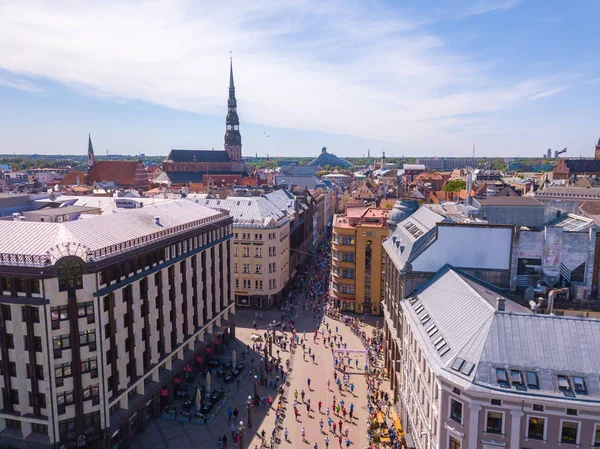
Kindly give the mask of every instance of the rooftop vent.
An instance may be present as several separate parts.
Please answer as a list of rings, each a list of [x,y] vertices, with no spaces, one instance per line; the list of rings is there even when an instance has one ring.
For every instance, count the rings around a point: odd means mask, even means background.
[[[158,216],[156,216],[154,217],[156,225],[160,225],[161,224],[160,221],[160,217]]]
[[[498,311],[503,312],[505,311],[505,298],[501,297],[497,297],[496,299],[497,309]]]

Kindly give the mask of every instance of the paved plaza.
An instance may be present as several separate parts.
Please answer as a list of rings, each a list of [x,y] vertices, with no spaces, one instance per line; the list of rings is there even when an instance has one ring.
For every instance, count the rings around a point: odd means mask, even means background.
[[[305,331],[308,346],[315,355],[314,363],[308,356],[303,360],[302,347],[298,348],[293,356],[293,370],[290,375],[286,401],[286,417],[280,427],[280,447],[313,449],[315,442],[320,449],[325,449],[325,436],[329,437],[329,448],[339,448],[339,442],[334,432],[320,432],[319,423],[323,418],[325,431],[329,430],[325,409],[332,406],[334,394],[338,402],[343,399],[348,409],[350,403],[354,403],[354,418],[351,423],[348,417],[343,423],[344,430],[348,426],[352,449],[367,447],[367,389],[363,373],[364,356],[351,356],[359,359],[358,369],[353,359],[351,366],[347,371],[350,375],[350,380],[355,386],[354,393],[337,391],[334,379],[334,368],[330,349],[325,347],[320,332],[317,344],[313,343],[313,337],[317,322],[309,313],[304,314],[301,306],[294,324],[300,337]],[[249,395],[253,395],[254,383],[251,375],[246,375],[238,388],[236,383],[223,384],[214,375],[213,388],[223,387],[233,393],[210,425],[186,423],[158,418],[149,421],[145,432],[138,435],[133,439],[131,446],[136,449],[152,449],[167,448],[172,449],[218,449],[217,438],[227,435],[227,447],[234,448],[230,428],[231,424],[226,413],[227,408],[238,409],[239,413],[236,424],[242,421],[248,424],[246,403]],[[241,355],[247,344],[252,348],[251,336],[254,331],[252,326],[256,310],[238,308],[236,315],[236,339],[225,349],[224,359],[235,349],[239,360],[248,364],[252,358],[256,364],[262,355],[252,351],[243,360]],[[268,441],[275,424],[275,412],[273,408],[257,406],[253,408],[253,427],[246,430],[243,447],[253,449],[261,446],[260,434],[264,428]],[[342,323],[327,317],[327,321],[334,334],[336,325],[348,349],[364,349],[359,337]],[[298,397],[300,416],[295,421],[292,404],[295,390],[306,393],[305,399],[310,398],[313,410],[307,415],[305,404]],[[262,319],[258,319],[258,332],[262,335],[269,323],[280,320],[280,311],[262,311]],[[262,396],[273,395],[275,404],[278,400],[277,391],[260,385],[259,392]],[[283,364],[290,358],[290,352],[274,345],[273,352],[279,349]],[[373,328],[371,324],[364,324],[363,329],[370,335]],[[305,428],[306,440],[303,445],[301,433],[301,428]],[[317,410],[318,401],[323,402],[322,413]],[[330,416],[337,422],[341,419],[330,412]],[[284,428],[288,428],[288,441],[284,437]],[[375,323],[373,317],[368,317],[367,322]],[[307,378],[311,378],[311,389],[307,384]],[[327,378],[331,384],[331,390],[327,386]],[[344,439],[342,446],[346,448]]]

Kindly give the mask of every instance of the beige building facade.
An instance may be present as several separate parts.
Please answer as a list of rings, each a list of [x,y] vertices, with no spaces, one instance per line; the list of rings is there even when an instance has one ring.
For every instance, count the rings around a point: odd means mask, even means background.
[[[290,218],[286,211],[280,209],[266,197],[230,197],[224,200],[216,199],[207,199],[200,202],[207,207],[228,211],[233,218],[233,263],[235,303],[239,306],[248,306],[260,308],[271,308],[275,301],[282,298],[287,288],[290,274]]]
[[[181,200],[67,223],[0,222],[0,232],[13,238],[0,242],[0,384],[2,388],[0,415],[0,444],[9,447],[56,447],[60,446],[115,447],[124,445],[145,426],[148,418],[159,414],[161,405],[172,397],[174,388],[182,382],[184,365],[201,368],[206,358],[234,335],[232,220],[227,214]]]

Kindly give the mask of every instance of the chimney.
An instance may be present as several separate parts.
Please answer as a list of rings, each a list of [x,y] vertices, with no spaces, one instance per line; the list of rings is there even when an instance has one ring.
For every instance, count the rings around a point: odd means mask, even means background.
[[[155,218],[155,221],[156,225],[160,225],[160,217],[158,216],[153,217]]]
[[[504,312],[505,310],[505,298],[501,297],[497,297],[496,299],[497,309],[500,312]]]

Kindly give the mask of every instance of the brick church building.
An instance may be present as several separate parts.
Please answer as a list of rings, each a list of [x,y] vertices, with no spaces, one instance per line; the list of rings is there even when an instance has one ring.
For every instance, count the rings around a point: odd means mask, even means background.
[[[230,72],[228,106],[228,112],[226,118],[226,130],[224,138],[224,150],[196,150],[172,149],[163,163],[163,171],[154,182],[172,187],[178,187],[228,185],[255,185],[255,178],[248,178],[250,172],[242,159],[242,145],[240,133],[232,65],[230,60]]]

